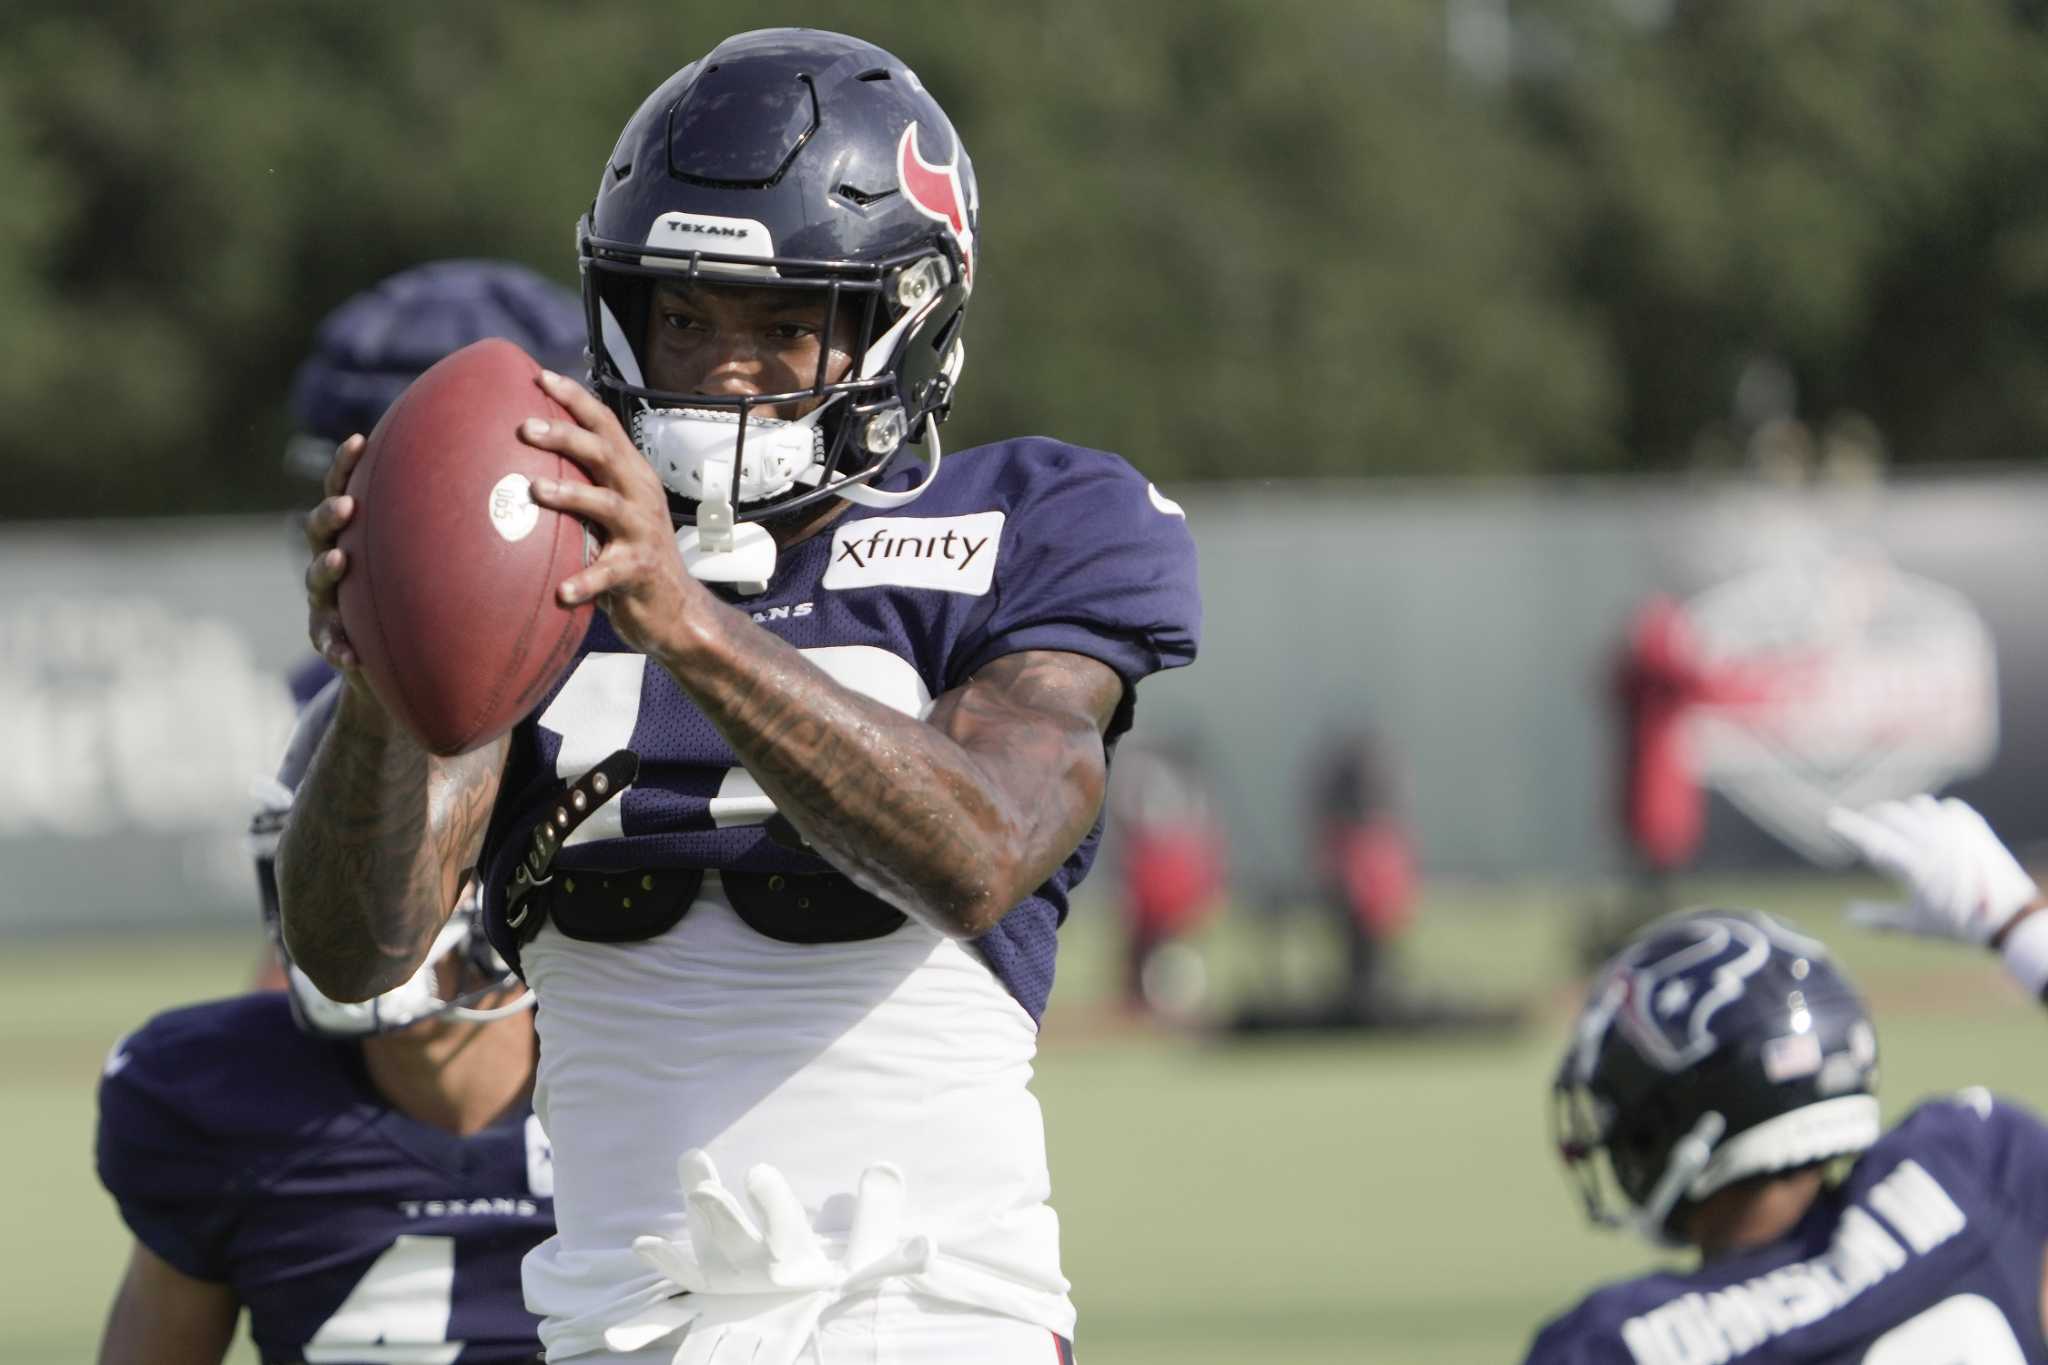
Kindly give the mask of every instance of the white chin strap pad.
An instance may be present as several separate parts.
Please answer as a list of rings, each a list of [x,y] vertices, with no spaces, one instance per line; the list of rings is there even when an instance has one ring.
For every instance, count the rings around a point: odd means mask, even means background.
[[[324,995],[294,962],[288,970],[288,984],[305,1019],[314,1032],[331,1037],[357,1037],[400,1029],[440,1011],[443,1005],[436,987],[436,965],[466,940],[470,930],[459,913],[443,926],[425,961],[402,985],[362,1002],[337,1002]]]
[[[691,501],[715,500],[719,489],[707,486],[707,466],[716,463],[732,469],[742,423],[736,412],[690,408],[649,408],[634,414],[632,436],[669,491]],[[815,482],[814,469],[823,463],[823,436],[816,425],[822,406],[798,421],[746,418],[744,446],[737,469],[723,481],[732,501],[742,506],[782,494],[807,475]]]

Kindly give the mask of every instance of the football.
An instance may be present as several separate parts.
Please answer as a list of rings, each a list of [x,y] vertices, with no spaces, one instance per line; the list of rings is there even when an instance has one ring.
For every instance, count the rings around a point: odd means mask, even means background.
[[[562,607],[555,589],[596,554],[595,541],[581,521],[534,504],[529,489],[534,478],[587,481],[575,463],[519,441],[516,430],[525,419],[572,420],[535,382],[540,365],[509,340],[486,339],[457,350],[428,369],[397,399],[372,432],[347,487],[358,507],[337,542],[349,557],[337,603],[349,641],[378,697],[430,752],[445,756],[470,751],[504,734],[533,707],[568,665],[588,626],[592,606]]]

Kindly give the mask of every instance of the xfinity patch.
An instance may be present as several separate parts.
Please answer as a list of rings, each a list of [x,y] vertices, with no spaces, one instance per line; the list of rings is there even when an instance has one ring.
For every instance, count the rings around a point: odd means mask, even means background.
[[[900,517],[870,518],[839,527],[834,534],[829,563],[821,584],[826,590],[842,590],[882,586],[921,588],[981,596],[990,590],[1006,514],[999,510],[952,517]]]

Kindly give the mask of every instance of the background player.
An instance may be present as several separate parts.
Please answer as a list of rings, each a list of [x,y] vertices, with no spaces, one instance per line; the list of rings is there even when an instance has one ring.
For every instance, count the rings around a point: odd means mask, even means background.
[[[524,266],[501,260],[459,259],[428,262],[396,272],[338,305],[318,324],[311,348],[293,376],[288,400],[294,427],[283,458],[287,469],[319,485],[339,445],[353,433],[369,431],[412,380],[446,355],[478,340],[496,336],[514,341],[543,364],[582,377],[585,322],[576,296]],[[336,673],[316,654],[292,669],[287,677],[295,704],[302,709]],[[252,989],[281,989],[286,985],[279,955],[267,947],[251,983]]]
[[[960,325],[979,264],[974,171],[949,120],[908,67],[879,47],[833,34],[775,29],[731,39],[660,87],[626,126],[580,233],[599,402],[555,377],[541,382],[575,420],[522,432],[583,466],[591,487],[535,483],[535,500],[592,521],[606,547],[560,594],[605,608],[566,680],[509,739],[457,760],[430,761],[354,674],[279,851],[285,927],[297,957],[332,994],[367,996],[414,969],[467,867],[481,865],[492,933],[541,997],[543,1112],[560,1161],[559,1234],[527,1261],[526,1290],[554,1359],[609,1350],[648,1359],[789,1361],[822,1337],[907,1360],[1042,1361],[1073,1329],[1030,1070],[1068,895],[1093,860],[1109,748],[1129,724],[1138,680],[1193,658],[1198,614],[1192,543],[1179,510],[1119,458],[1045,439],[1015,440],[940,462],[936,435],[962,367]],[[311,635],[337,666],[354,668],[334,607],[352,441],[312,518]],[[639,754],[638,779],[567,838],[536,839],[570,779],[626,746]],[[921,441],[923,468],[892,458]],[[719,1175],[747,1173],[744,1202]]]
[[[420,970],[399,987],[358,1005],[330,1001],[293,968],[288,992],[263,992],[167,1011],[115,1046],[101,1078],[97,1170],[135,1240],[101,1343],[101,1365],[219,1365],[243,1309],[264,1360],[508,1362],[534,1360],[536,1319],[522,1307],[517,1265],[552,1228],[552,1156],[529,1103],[535,1048],[529,996],[488,946],[473,899],[448,922]],[[279,800],[260,809],[253,828],[266,923],[277,931],[273,847],[295,782],[332,713],[337,681],[306,712],[279,776]]]
[[[522,1009],[495,1023],[446,1002],[462,993],[512,986],[484,943],[474,904],[457,916],[432,968],[364,1006],[333,1003],[289,967],[278,944],[273,849],[297,779],[336,698],[331,690],[307,717],[278,781],[269,783],[253,834],[268,939],[258,987],[290,988],[292,995],[254,995],[173,1012],[153,1021],[114,1050],[102,1088],[100,1171],[136,1238],[101,1350],[103,1361],[218,1362],[243,1306],[267,1358],[354,1359],[353,1345],[413,1342],[421,1358],[460,1359],[528,1359],[539,1347],[517,1283],[518,1257],[551,1228],[547,1150],[523,1097],[532,1073],[532,1022]],[[291,387],[295,434],[286,463],[319,476],[346,435],[372,426],[413,377],[449,352],[489,335],[507,337],[548,362],[579,370],[584,320],[576,296],[509,261],[437,261],[401,271],[346,301],[324,319]],[[315,658],[291,677],[303,708],[333,672]],[[470,1215],[475,1190],[491,1211]]]
[[[1925,1104],[1881,1136],[1875,1094],[1877,1042],[1866,1008],[1820,944],[1756,913],[1707,911],[1677,915],[1646,928],[1598,975],[1557,1080],[1561,1148],[1597,1221],[1630,1225],[1663,1244],[1698,1248],[1698,1270],[1656,1273],[1602,1289],[1541,1331],[1528,1357],[1536,1365],[1610,1361],[1652,1365],[1749,1359],[1821,1365],[1924,1365],[1942,1360],[1984,1365],[2044,1361],[2044,1247],[2048,1247],[2048,1124],[1980,1089]],[[2038,889],[1976,813],[1961,802],[1922,798],[1834,816],[1834,827],[1909,892],[1903,905],[1859,912],[1893,926],[1997,947],[2022,985],[2038,996],[2048,980],[2048,921]]]

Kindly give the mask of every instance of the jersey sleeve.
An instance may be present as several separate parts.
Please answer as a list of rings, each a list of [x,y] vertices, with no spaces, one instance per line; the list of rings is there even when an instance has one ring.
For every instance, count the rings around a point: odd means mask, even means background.
[[[2048,1124],[2028,1109],[1992,1096],[1988,1091],[1973,1088],[1941,1102],[1961,1144],[1967,1144],[1973,1167],[1984,1173],[1992,1195],[2005,1208],[2014,1212],[2048,1236]]]
[[[1539,1330],[1524,1359],[1525,1365],[1603,1365],[1628,1358],[1618,1348],[1618,1339],[1595,1332],[1588,1306],[1583,1304],[1579,1308],[1550,1321]]]
[[[233,1158],[226,1144],[185,1110],[175,1069],[176,1050],[163,1048],[154,1024],[116,1045],[99,1085],[96,1160],[98,1178],[117,1204],[123,1221],[139,1241],[185,1276],[215,1282],[227,1280],[226,1245],[231,1228]]]
[[[1193,662],[1199,641],[1200,603],[1195,547],[1184,513],[1125,461],[1113,455],[1047,441],[1021,442],[1010,451],[1006,517],[987,616],[951,659],[951,685],[957,685],[994,658],[1026,650],[1060,650],[1097,659],[1117,672],[1127,691],[1149,674]]]

